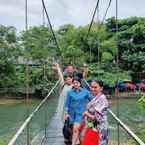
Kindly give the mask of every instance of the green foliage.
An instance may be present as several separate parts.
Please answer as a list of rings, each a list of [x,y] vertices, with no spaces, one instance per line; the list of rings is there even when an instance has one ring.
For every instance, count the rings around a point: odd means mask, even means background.
[[[88,63],[90,67],[90,72],[91,78],[95,77],[99,77],[108,83],[112,84],[116,82],[117,79],[131,79],[129,75],[138,72],[143,72],[145,67],[145,18],[135,17],[129,17],[131,18],[117,20],[118,26],[118,33],[116,33],[116,21],[115,17],[111,17],[103,24],[97,23],[93,23],[92,27],[87,38],[88,28],[89,30],[89,25],[77,28],[70,24],[64,25],[59,28],[55,33],[59,43],[60,49],[56,47],[56,45],[52,34],[49,28],[43,26],[31,27],[27,31],[23,31],[19,37],[16,36],[16,29],[13,27],[7,27],[0,25],[0,79],[0,87],[12,87],[25,86],[25,67],[26,59],[29,64],[38,66],[40,66],[36,68],[32,67],[29,68],[29,85],[39,89],[48,87],[47,84],[52,84],[49,82],[53,81],[51,75],[53,75],[51,69],[46,67],[47,73],[45,73],[47,77],[44,80],[44,64],[47,65],[52,63],[52,61],[58,61],[64,64],[71,63],[79,67],[84,63]],[[118,58],[119,68],[115,66]],[[17,65],[21,63],[21,66]],[[21,57],[21,61],[19,60]]]
[[[112,85],[116,84],[117,81],[124,80],[129,80],[131,79],[129,74],[130,74],[129,72],[125,71],[122,70],[116,67],[113,67],[113,65],[109,71],[108,72],[108,68],[102,68],[105,67],[100,64],[91,64],[89,67],[89,78],[87,79],[95,79],[102,80],[107,84]]]
[[[6,145],[7,144],[6,141],[4,141],[0,139],[0,145]]]
[[[113,55],[115,59],[115,55],[116,57],[118,52],[117,43],[114,37],[113,38],[106,40],[104,40],[101,44],[101,49],[102,47],[103,51],[108,52],[112,54],[112,57]]]
[[[84,54],[80,49],[76,48],[72,47],[74,46],[70,46],[66,48],[65,51],[65,56],[64,54],[65,61],[67,64],[70,63],[77,65],[79,65],[83,63],[84,61],[83,62],[84,58],[84,56],[83,58]],[[82,56],[81,58],[79,57]]]
[[[140,137],[143,141],[144,143],[145,141],[145,136],[144,138],[145,133],[145,129],[142,129],[140,133]],[[144,123],[144,125],[145,125],[145,124]]]
[[[131,54],[127,53],[122,55],[123,62],[124,61],[125,61],[124,64],[121,64],[127,68],[124,69],[129,70],[133,70],[133,72],[142,72],[144,70],[145,66],[145,52],[138,52],[136,53]]]
[[[131,17],[129,18],[117,20],[118,27],[118,31],[124,31],[128,29],[139,22],[140,21],[144,20],[144,18],[136,17]],[[116,32],[116,18],[114,17],[110,17],[112,18],[107,19],[106,24],[107,30],[110,32]]]
[[[138,23],[134,25],[127,30],[119,34],[119,44],[118,42],[119,50],[119,55],[121,62],[121,67],[127,69],[125,70],[130,70],[134,72],[143,72],[145,67],[145,48],[145,19],[141,19],[143,21],[139,21],[140,19],[138,21]]]
[[[25,87],[25,82],[24,84],[25,80],[25,66],[23,65],[16,65],[16,82],[15,87]]]
[[[47,27],[39,26],[41,27],[33,27],[28,30],[29,31],[24,31],[22,34],[21,41],[22,39],[22,46],[24,47],[23,56],[29,60],[32,60],[36,62],[34,63],[42,64],[40,63],[48,62],[50,57],[55,57],[57,52],[58,52],[58,48],[55,46],[54,42],[53,37],[50,31]]]
[[[108,32],[107,34],[106,27],[103,25],[98,24],[100,23],[93,23],[92,28],[87,38],[87,35],[89,27],[89,25],[88,25],[84,27],[80,27],[78,30],[77,40],[76,43],[79,48],[86,53],[86,62],[92,63],[97,62],[99,58],[97,57],[102,55],[102,49],[100,49],[101,43],[103,41],[108,37]],[[98,54],[99,52],[99,56]]]
[[[107,52],[103,52],[102,57],[102,62],[104,63],[111,62],[113,59],[113,57],[111,53]]]
[[[16,57],[16,56],[18,53],[16,41],[17,41],[16,35],[16,31],[14,27],[6,27],[2,25],[0,25],[0,79],[0,87],[9,87],[13,86],[14,83],[15,85],[15,66],[12,64],[15,63]]]

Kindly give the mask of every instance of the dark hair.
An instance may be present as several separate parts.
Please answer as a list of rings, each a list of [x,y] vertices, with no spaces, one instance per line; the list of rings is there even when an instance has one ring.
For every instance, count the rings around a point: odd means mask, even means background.
[[[81,79],[83,79],[83,74],[80,72],[78,72],[74,75],[77,77]]]
[[[77,76],[76,75],[73,79],[73,83],[76,79],[76,81],[80,82],[81,85],[81,79]]]
[[[69,66],[75,67],[72,65],[74,64],[68,64],[67,63],[66,68]]]
[[[73,76],[69,74],[65,74],[64,77],[64,79],[68,78],[66,77],[73,78]]]
[[[93,82],[97,83],[100,87],[103,87],[104,85],[103,81],[101,80],[92,80],[91,84]]]
[[[74,68],[73,64],[68,64],[64,66],[63,68],[64,72],[68,66],[72,66]]]

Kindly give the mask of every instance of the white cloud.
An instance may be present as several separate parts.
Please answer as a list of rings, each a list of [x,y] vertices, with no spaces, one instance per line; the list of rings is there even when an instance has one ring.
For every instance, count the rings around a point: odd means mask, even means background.
[[[71,23],[77,26],[81,25],[85,25],[89,23],[90,23],[91,19],[96,3],[97,0],[45,0],[46,4],[46,7],[52,23],[53,27],[57,28],[61,25],[68,23]],[[21,30],[25,28],[25,1],[23,0],[1,0],[0,3],[0,24],[7,25],[12,25]],[[119,18],[123,18],[131,16],[144,16],[145,18],[145,8],[144,10],[145,1],[143,0],[122,0],[120,1],[119,2],[119,10],[118,14]],[[42,24],[42,7],[41,0],[28,0],[28,22],[29,26]],[[108,4],[109,0],[99,0],[101,1],[100,6],[100,18],[101,20],[103,16],[106,8]],[[112,0],[112,2],[111,6],[107,15],[107,17],[114,16],[115,16],[115,0]]]

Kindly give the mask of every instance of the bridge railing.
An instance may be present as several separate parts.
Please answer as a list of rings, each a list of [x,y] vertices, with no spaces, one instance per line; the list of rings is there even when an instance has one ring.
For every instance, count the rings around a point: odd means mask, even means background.
[[[132,130],[117,117],[117,115],[115,115],[111,109],[109,109],[109,113],[108,117],[109,123],[109,132],[110,136],[109,141],[109,145],[145,145],[145,144]],[[82,81],[87,85],[88,88],[90,88],[90,86],[86,80]]]
[[[48,120],[50,120],[49,118],[53,115],[53,111],[55,111],[54,106],[55,106],[58,104],[55,102],[53,102],[55,99],[50,100],[51,98],[58,97],[60,93],[60,81],[57,81],[57,82],[47,95],[35,109],[28,117],[21,126],[13,137],[8,144],[9,145],[41,145],[44,140],[46,136],[46,132],[49,122]],[[50,106],[50,103],[55,103],[54,104],[54,105],[52,104],[51,105],[53,108],[48,107]]]
[[[109,111],[109,135],[110,133],[109,145],[145,145],[145,144],[131,129],[117,117],[118,116],[114,114],[110,108]]]

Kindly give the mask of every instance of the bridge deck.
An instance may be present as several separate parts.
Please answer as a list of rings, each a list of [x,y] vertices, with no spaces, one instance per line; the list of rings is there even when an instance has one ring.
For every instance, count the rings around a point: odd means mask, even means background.
[[[44,145],[65,145],[64,140],[62,133],[62,130],[63,124],[61,120],[62,119],[59,119],[55,114],[51,121],[47,131],[47,136],[44,142]]]

